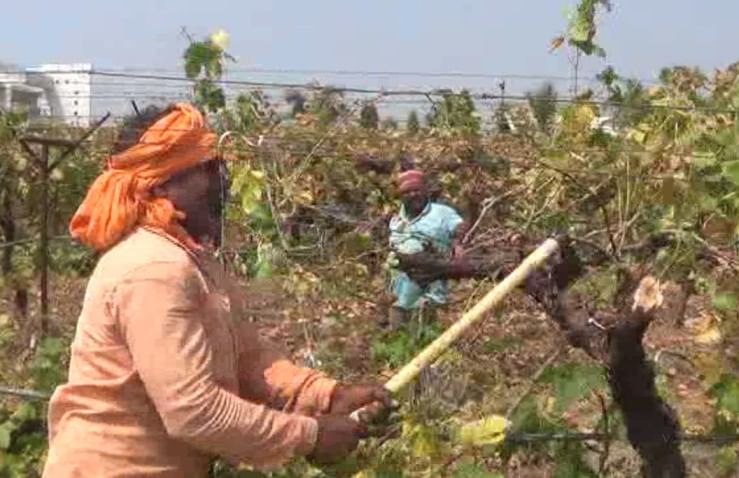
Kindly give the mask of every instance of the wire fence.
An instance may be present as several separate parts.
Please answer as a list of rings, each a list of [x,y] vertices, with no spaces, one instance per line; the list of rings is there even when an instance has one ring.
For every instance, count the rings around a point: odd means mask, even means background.
[[[529,80],[563,82],[571,82],[573,77],[562,75],[505,73],[465,72],[440,72],[389,70],[384,71],[368,70],[312,69],[276,68],[232,68],[227,69],[228,74],[240,74],[247,75],[262,74],[285,75],[325,75],[359,77],[396,77],[439,78],[443,79],[458,78],[494,80]],[[89,73],[91,69],[58,69],[50,68],[42,70],[11,68],[2,68],[0,74],[16,75],[20,74],[41,75],[47,74],[64,75],[77,75]],[[171,68],[143,67],[122,67],[120,68],[106,68],[102,71],[133,74],[152,73],[176,74],[181,73],[181,69]],[[599,77],[583,75],[578,78],[579,81],[590,82],[600,81]],[[651,78],[632,78],[644,84],[657,84],[658,80]]]
[[[512,430],[505,434],[505,441],[514,444],[529,444],[545,442],[589,441],[600,442],[611,442],[615,441],[628,442],[626,437],[613,433],[593,432],[523,432]],[[739,433],[709,434],[697,434],[685,433],[680,436],[680,441],[688,443],[701,443],[716,446],[723,446],[739,442]],[[0,394],[26,400],[48,402],[51,397],[51,393],[23,388],[18,388],[0,384]]]
[[[237,88],[236,92],[263,89],[285,92],[295,90],[318,92],[329,91],[343,94],[374,95],[377,102],[399,105],[431,105],[448,94],[459,94],[439,89],[393,89],[325,86],[307,83],[272,82],[226,79],[216,83]],[[507,433],[506,440],[512,443],[529,443],[559,441],[626,441],[624,436],[601,432],[581,433],[566,432],[536,433],[514,432]],[[194,80],[173,74],[138,73],[131,70],[116,71],[112,70],[98,71],[86,72],[95,77],[147,81],[153,86],[168,88],[191,87]],[[276,135],[266,135],[264,139],[283,142],[290,154],[307,156],[319,154],[323,157],[346,157],[350,152],[335,147],[324,141],[319,144],[295,146],[298,140],[316,142],[316,135],[311,133],[298,133],[289,139]],[[683,112],[696,111],[712,114],[736,114],[736,108],[718,108],[701,105],[672,105],[652,101],[639,104],[590,99],[588,103],[600,106],[633,109],[646,109]],[[601,178],[612,176],[612,171],[596,171],[591,168],[569,168],[550,164],[546,159],[536,158],[524,160],[511,160],[518,167],[532,169],[548,169],[557,173]],[[121,92],[105,94],[63,95],[58,98],[87,100],[104,99],[114,100],[147,99],[172,100],[190,98],[189,93],[177,94],[168,91],[149,95],[132,92]],[[708,443],[718,446],[739,442],[739,434],[685,434],[680,438],[686,442]],[[0,394],[26,400],[48,400],[51,396],[46,392],[0,385]],[[508,101],[528,101],[529,97],[525,95],[509,95],[491,92],[473,92],[468,95],[475,100],[483,102]],[[459,73],[459,78],[510,79],[539,79],[559,81],[565,78],[541,76],[465,74]],[[628,177],[634,179],[691,181],[691,177],[675,174],[644,174],[638,173]],[[41,238],[29,237],[0,244],[0,250],[12,247],[24,247],[39,242]],[[377,76],[392,75],[398,72],[366,72],[334,71],[330,73],[346,75],[356,74]],[[586,101],[576,97],[563,97],[547,100],[559,104],[573,104]],[[602,148],[583,148],[569,152],[583,154],[599,154],[604,152]],[[627,154],[646,154],[650,152],[644,148],[624,148],[618,153]],[[419,77],[449,77],[456,74],[437,74],[416,72]],[[74,241],[68,234],[47,238],[53,241]],[[125,81],[111,81],[106,85],[112,87],[126,87]],[[62,189],[70,186],[55,183],[54,188]],[[112,115],[113,119],[121,119],[128,115]],[[294,70],[307,72],[311,70]]]
[[[84,74],[93,79],[101,78],[109,81],[78,81],[66,82],[63,86],[67,92],[53,95],[58,100],[90,101],[113,100],[182,100],[191,98],[190,88],[197,80],[173,72],[169,74],[146,72],[126,68],[117,70],[49,71],[48,74]],[[226,88],[226,95],[232,98],[246,92],[258,90],[275,91],[331,91],[339,94],[380,95],[383,103],[388,105],[425,106],[431,105],[440,98],[449,95],[461,94],[461,88],[418,88],[338,86],[307,82],[258,81],[250,79],[223,78],[213,82]],[[632,102],[593,98],[586,101],[592,104],[604,107],[634,110],[655,109],[659,110],[712,112],[717,114],[736,113],[736,108],[721,108],[708,105],[692,104],[686,99],[686,104],[668,104],[657,101],[642,101]],[[531,96],[524,94],[508,94],[503,90],[492,91],[488,88],[467,89],[469,97],[477,102],[503,101],[528,102]],[[412,72],[416,76],[437,78],[454,77],[540,80],[544,81],[561,80],[566,78],[547,75],[521,75],[451,74]],[[585,101],[581,98],[570,96],[543,99],[558,104],[570,104]],[[354,74],[366,76],[376,76],[391,75],[398,72],[348,72],[336,71],[337,74]],[[75,86],[89,90],[71,93],[66,90]],[[79,115],[64,115],[81,119],[92,115],[83,114]],[[278,105],[284,106],[288,104],[282,94]],[[24,70],[9,70],[8,74],[15,73],[22,74]],[[125,88],[136,88],[138,91],[125,91]]]

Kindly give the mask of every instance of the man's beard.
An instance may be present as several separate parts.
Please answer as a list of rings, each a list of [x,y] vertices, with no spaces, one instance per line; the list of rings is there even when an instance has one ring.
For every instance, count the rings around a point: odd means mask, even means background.
[[[223,238],[223,213],[217,214],[210,213],[208,214],[186,215],[183,226],[193,238],[200,244],[208,248],[217,249],[221,247]]]
[[[426,205],[428,200],[426,197],[416,197],[403,200],[403,204],[405,209],[406,214],[411,217],[416,217],[422,212]]]

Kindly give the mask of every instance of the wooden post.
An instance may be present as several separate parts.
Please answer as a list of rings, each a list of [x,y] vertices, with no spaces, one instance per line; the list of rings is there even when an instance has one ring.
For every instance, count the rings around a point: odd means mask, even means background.
[[[48,286],[50,260],[49,243],[49,182],[51,172],[76,150],[111,116],[109,112],[85,132],[82,136],[75,140],[41,137],[29,135],[18,138],[22,147],[33,161],[40,175],[41,185],[41,219],[39,239],[40,244],[39,258],[40,280],[39,284],[40,290],[40,332],[42,337],[48,332],[49,318],[49,295]],[[51,146],[64,149],[52,163],[50,159],[50,150]],[[42,146],[40,155],[29,145],[36,144]]]
[[[42,336],[46,335],[48,328],[48,316],[49,312],[48,289],[49,251],[49,226],[48,222],[49,214],[49,152],[49,148],[48,144],[42,144],[42,150],[40,158],[41,192],[41,203],[42,213],[40,229],[40,254],[39,258],[40,274],[40,302],[41,308],[40,327]]]

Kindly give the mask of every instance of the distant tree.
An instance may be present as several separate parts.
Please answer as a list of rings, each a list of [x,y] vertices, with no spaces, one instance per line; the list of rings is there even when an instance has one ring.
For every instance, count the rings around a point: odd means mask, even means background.
[[[444,92],[442,100],[434,104],[427,118],[428,123],[431,128],[456,130],[465,134],[479,134],[481,125],[481,121],[476,109],[474,102],[468,90],[463,90],[459,93],[455,93],[450,91]]]
[[[296,90],[291,90],[286,93],[285,97],[285,101],[291,106],[291,115],[294,117],[305,112],[306,108],[307,99],[300,91]]]
[[[229,109],[223,113],[228,119],[231,128],[237,128],[241,131],[252,131],[257,130],[269,124],[273,124],[278,119],[267,98],[263,95],[261,91],[257,90],[240,94],[234,101]]]
[[[609,66],[599,74],[597,75],[597,79],[605,86],[608,94],[607,102],[605,110],[612,116],[613,122],[616,127],[621,127],[636,124],[649,114],[650,108],[648,108],[650,101],[646,90],[641,82],[635,79],[625,79],[618,75],[613,68]],[[665,73],[663,71],[662,75],[664,80]]]
[[[420,129],[420,123],[417,111],[413,109],[408,115],[406,127],[408,134],[413,135],[417,134]]]
[[[382,121],[381,125],[382,129],[389,130],[394,130],[398,128],[398,124],[396,120],[392,117],[388,117],[383,120]]]
[[[331,124],[348,111],[347,107],[345,103],[342,91],[331,87],[326,87],[317,91],[307,103],[307,110],[311,113],[317,116],[321,124],[326,125]]]
[[[534,91],[527,93],[526,97],[541,130],[548,131],[557,112],[557,93],[552,83],[546,83]]]
[[[363,107],[360,113],[360,126],[366,129],[377,130],[379,123],[379,115],[376,107],[373,102],[367,102]]]

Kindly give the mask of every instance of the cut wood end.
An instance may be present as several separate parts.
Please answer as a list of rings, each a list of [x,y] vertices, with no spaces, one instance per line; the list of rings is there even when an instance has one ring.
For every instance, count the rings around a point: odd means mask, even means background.
[[[645,312],[651,312],[660,307],[663,302],[662,286],[658,280],[651,276],[646,276],[641,281],[634,295],[633,311],[640,309]]]

